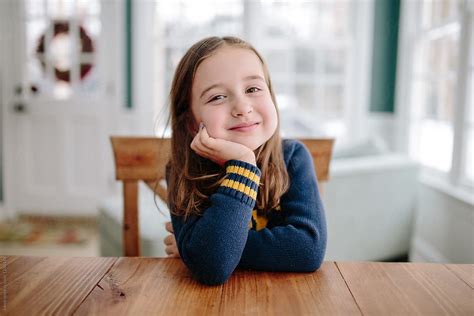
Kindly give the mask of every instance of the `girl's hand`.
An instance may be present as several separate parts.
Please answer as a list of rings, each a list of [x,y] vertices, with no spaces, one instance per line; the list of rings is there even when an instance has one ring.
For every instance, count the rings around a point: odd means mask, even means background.
[[[176,241],[174,234],[173,228],[171,224],[171,222],[166,222],[165,225],[166,230],[171,233],[171,234],[167,236],[164,240],[165,246],[166,246],[165,250],[169,258],[179,258],[180,256],[177,246]]]
[[[211,160],[222,166],[229,160],[235,159],[247,162],[256,166],[256,160],[254,152],[250,148],[238,143],[217,138],[210,137],[205,127],[203,125],[197,134],[194,138],[191,144],[191,148],[199,155],[203,157]]]

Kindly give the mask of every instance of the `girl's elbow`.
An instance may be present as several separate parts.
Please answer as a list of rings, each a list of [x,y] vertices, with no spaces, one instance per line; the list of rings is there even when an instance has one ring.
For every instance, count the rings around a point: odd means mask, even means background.
[[[197,281],[203,284],[208,285],[222,285],[229,279],[238,264],[230,260],[222,260],[227,258],[221,258],[215,257],[210,260],[206,259],[200,258],[201,260],[183,260],[190,264],[186,264],[194,277]]]
[[[203,275],[196,275],[196,280],[200,283],[204,285],[215,286],[222,285],[230,278],[231,274],[205,274]]]
[[[193,273],[197,281],[205,285],[221,285],[225,283],[230,277],[235,269],[228,267],[210,267],[208,266],[206,270]]]
[[[181,252],[181,257],[195,279],[202,284],[211,285],[220,285],[224,283],[228,280],[238,264],[239,259],[232,256],[228,256],[205,253],[199,253],[184,251]]]
[[[303,250],[305,254],[303,256],[304,260],[302,265],[305,272],[313,272],[319,269],[323,262],[325,253],[326,243],[319,240],[313,243],[314,247],[308,247]]]
[[[304,268],[304,272],[313,272],[319,269],[321,266],[323,262],[323,256],[315,255],[313,257],[308,259],[305,263]]]

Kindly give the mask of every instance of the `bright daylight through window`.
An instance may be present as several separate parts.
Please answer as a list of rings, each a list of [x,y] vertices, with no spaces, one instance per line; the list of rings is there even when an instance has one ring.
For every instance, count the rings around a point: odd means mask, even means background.
[[[163,51],[165,76],[161,75],[155,79],[158,85],[163,86],[162,91],[168,91],[173,72],[185,49],[192,43],[204,37],[212,35],[236,35],[250,41],[262,54],[268,62],[281,116],[282,135],[289,137],[307,137],[325,135],[337,137],[339,142],[353,133],[348,128],[358,116],[353,114],[355,108],[367,108],[368,101],[357,93],[364,93],[367,89],[356,85],[366,84],[360,74],[368,74],[369,70],[362,54],[366,51],[367,39],[372,32],[355,27],[367,19],[368,10],[358,8],[361,4],[349,1],[297,1],[209,0],[196,2],[192,0],[168,1],[158,0],[156,4],[157,38],[155,48]]]
[[[474,182],[473,169],[473,131],[474,127],[472,106],[473,74],[472,12],[467,9],[468,2],[458,1],[421,1],[414,8],[421,18],[410,22],[411,26],[414,51],[413,60],[413,70],[411,74],[412,86],[410,105],[411,116],[410,152],[415,157],[425,166],[436,172],[440,172],[450,176],[451,182],[456,185],[466,184],[471,187]],[[464,89],[461,84],[467,82]]]

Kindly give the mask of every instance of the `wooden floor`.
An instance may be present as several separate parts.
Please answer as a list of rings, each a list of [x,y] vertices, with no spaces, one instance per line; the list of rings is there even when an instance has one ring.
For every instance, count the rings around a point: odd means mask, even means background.
[[[20,242],[0,242],[0,255],[29,256],[62,256],[96,257],[100,256],[99,237],[97,227],[96,225],[89,225],[87,229],[90,229],[89,240],[82,244],[75,244],[65,245],[50,243],[44,243],[28,245]],[[54,222],[62,219],[55,218],[53,219],[46,219]],[[38,220],[45,220],[41,218]]]
[[[27,246],[11,243],[0,243],[0,254],[3,255],[28,256],[63,256],[93,257],[100,256],[98,235],[95,235],[91,240],[84,245],[70,245],[66,246],[58,245],[49,245]]]

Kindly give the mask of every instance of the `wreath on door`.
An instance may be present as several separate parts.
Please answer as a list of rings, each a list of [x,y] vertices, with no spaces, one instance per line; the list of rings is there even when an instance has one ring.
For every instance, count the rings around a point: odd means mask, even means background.
[[[94,44],[92,39],[87,33],[85,29],[79,24],[80,48],[81,53],[90,53],[94,52]],[[68,20],[54,20],[52,22],[54,30],[53,35],[53,39],[59,35],[68,35],[70,31],[70,26]],[[43,70],[45,70],[46,66],[44,55],[45,51],[46,41],[46,35],[44,32],[40,37],[36,52],[41,63]],[[71,81],[71,73],[70,69],[59,69],[57,65],[53,65],[56,80],[60,81],[69,82]],[[92,68],[93,64],[89,62],[80,62],[80,79],[82,80],[88,75]]]

